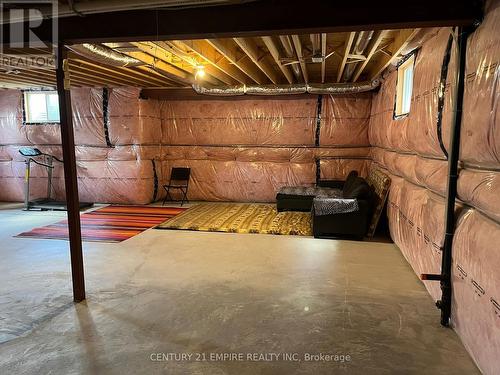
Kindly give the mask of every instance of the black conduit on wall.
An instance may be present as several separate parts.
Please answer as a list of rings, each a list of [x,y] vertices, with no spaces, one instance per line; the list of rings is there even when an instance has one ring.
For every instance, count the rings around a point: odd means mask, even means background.
[[[109,135],[109,92],[108,88],[103,88],[103,120],[104,132],[107,146],[109,147],[113,147]]]
[[[153,185],[154,183],[153,191],[153,195],[152,202],[154,202],[157,200],[158,190],[158,185],[159,185],[158,181],[158,177],[156,167],[155,160],[150,160],[152,161],[153,173],[154,174],[153,179]]]
[[[316,120],[315,144],[316,147],[320,146],[320,135],[321,125],[322,105],[322,99],[323,95],[318,95],[317,105]]]
[[[471,30],[458,27],[458,60],[456,76],[456,87],[455,94],[454,113],[451,132],[452,132],[451,139],[450,150],[448,158],[448,180],[445,225],[445,236],[442,257],[442,262],[440,280],[440,284],[442,292],[441,300],[437,302],[437,306],[441,309],[441,325],[448,326],[450,321],[452,292],[451,276],[452,262],[452,248],[456,222],[455,211],[455,203],[457,195],[458,165],[459,157],[461,125],[465,84],[466,60],[467,38]]]
[[[442,122],[443,110],[445,102],[445,94],[447,79],[448,69],[451,56],[451,50],[453,42],[453,35],[450,35],[448,41],[446,48],[441,70],[440,82],[439,86],[438,99],[437,126],[437,135],[440,147],[446,157],[448,158],[448,153],[444,145],[442,137]]]
[[[319,94],[321,95],[318,95],[317,104],[316,119],[315,142],[315,147],[319,147],[320,145],[320,137],[321,125],[322,105],[322,101],[323,95]],[[316,158],[315,162],[316,166],[316,184],[318,184],[321,178],[321,165],[320,158]]]

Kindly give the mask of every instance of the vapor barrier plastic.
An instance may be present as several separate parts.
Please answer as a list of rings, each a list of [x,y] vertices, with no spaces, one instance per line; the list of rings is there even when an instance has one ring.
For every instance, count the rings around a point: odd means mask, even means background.
[[[308,145],[314,145],[314,141],[316,118],[316,97],[304,99],[255,99],[231,101],[227,100],[179,101],[162,102],[162,117],[163,143],[175,145]]]
[[[467,54],[467,72],[464,99],[464,108],[462,125],[461,144],[461,160],[485,167],[499,168],[500,164],[500,110],[499,102],[500,90],[500,2],[496,1],[489,3],[488,14],[483,23],[469,39]]]
[[[486,8],[486,17],[482,25],[468,39],[467,70],[461,137],[460,166],[458,184],[458,199],[465,203],[456,205],[458,221],[453,246],[453,303],[452,320],[453,326],[483,373],[488,374],[500,374],[500,361],[498,355],[500,351],[500,280],[498,276],[500,254],[497,250],[500,239],[500,137],[498,121],[500,38],[500,1],[489,1]],[[443,53],[451,29],[445,28],[430,36],[419,51],[414,74],[414,90],[410,113],[405,119],[392,120],[396,80],[396,72],[389,73],[378,94],[374,94],[369,131],[370,142],[373,146],[372,155],[375,166],[385,168],[392,177],[388,209],[390,231],[394,240],[417,274],[426,273],[437,274],[441,272],[441,247],[443,243],[445,208],[443,196],[446,192],[447,161],[439,147],[436,122],[439,77]],[[452,117],[456,49],[454,46],[449,66],[442,125],[443,144],[448,148]],[[424,281],[434,299],[439,299],[441,295],[438,282]]]
[[[434,158],[444,158],[439,142],[436,125],[437,121],[437,109],[442,59],[435,56],[444,56],[446,46],[451,30],[450,28],[442,28],[435,35],[431,35],[418,52],[415,64],[414,79],[411,107],[409,115],[403,118],[395,120],[393,116],[396,88],[397,70],[389,73],[380,91],[374,95],[372,106],[369,135],[371,144],[400,151],[413,153]],[[443,139],[446,146],[449,140],[449,129],[451,122],[451,110],[453,86],[454,57],[456,48],[452,48],[452,57],[449,68],[448,77],[448,83],[445,93],[445,103],[443,113]]]
[[[443,198],[424,188],[419,187],[395,175],[391,175],[391,188],[388,199],[388,217],[391,236],[418,276],[423,273],[440,273],[441,259],[441,250],[444,240],[444,226],[445,202]],[[440,290],[439,283],[425,281],[424,284],[434,299],[440,299]]]
[[[344,145],[360,146],[369,144],[368,133],[368,129],[371,105],[371,93],[337,96],[329,95],[324,97],[322,108],[322,120],[320,134],[320,144],[325,146]]]
[[[452,315],[452,325],[461,338],[464,344],[484,374],[500,374],[500,362],[498,356],[500,352],[500,280],[498,276],[498,270],[500,266],[500,253],[497,248],[500,241],[500,225],[473,209],[464,212],[459,219],[453,244],[453,255],[452,278],[453,292]]]
[[[324,97],[325,115],[321,124],[320,147],[316,147],[317,97],[301,98],[280,97],[232,101],[217,99],[177,101],[139,100],[140,89],[134,88],[116,88],[109,91],[108,112],[104,117],[103,91],[99,89],[84,89],[72,90],[72,102],[74,110],[75,150],[78,166],[80,198],[84,200],[119,203],[146,203],[152,201],[155,181],[161,186],[156,199],[164,196],[162,185],[168,182],[171,166],[188,166],[192,168],[192,181],[189,194],[189,199],[251,201],[274,201],[277,190],[284,185],[313,185],[316,177],[316,158],[336,157],[323,163],[322,177],[343,179],[352,168],[366,174],[368,161],[351,159],[369,156],[367,127],[371,101],[371,94]],[[8,185],[0,195],[2,200],[22,200],[22,179],[23,159],[18,150],[21,145],[33,145],[48,153],[61,158],[60,127],[56,124],[22,126],[21,92],[8,90],[1,93],[1,113],[10,130],[5,132],[9,138],[0,145],[1,177]],[[33,173],[32,197],[44,196],[46,180],[45,174]],[[64,192],[59,183],[60,176],[54,175],[54,197],[62,200]],[[108,133],[111,148],[106,141],[104,118],[109,118]],[[153,161],[156,165],[156,181],[153,172]]]

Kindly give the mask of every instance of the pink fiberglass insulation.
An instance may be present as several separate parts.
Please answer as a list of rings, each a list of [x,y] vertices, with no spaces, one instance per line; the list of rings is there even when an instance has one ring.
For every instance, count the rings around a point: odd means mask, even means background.
[[[372,95],[368,92],[363,94],[334,96],[328,95],[324,96],[322,111],[322,120],[320,132],[320,144],[324,146],[364,146],[369,145],[368,134],[368,128],[370,116],[371,102]]]
[[[188,166],[193,169],[189,198],[195,200],[274,201],[277,190],[284,185],[314,185],[316,178],[316,158],[327,158],[321,162],[321,178],[343,179],[353,169],[357,169],[362,175],[366,175],[369,163],[368,124],[372,94],[323,97],[324,116],[320,124],[320,146],[316,147],[318,96],[298,97],[248,98],[233,100],[216,99],[159,101],[139,99],[140,90],[136,88],[116,88],[108,91],[108,123],[104,124],[103,89],[72,89],[73,114],[80,200],[110,203],[148,203],[165,195],[161,185],[167,183],[171,168],[177,166]],[[30,145],[61,158],[60,135],[60,124],[22,125],[21,91],[7,90],[1,92],[0,174],[4,187],[0,193],[0,199],[19,201],[23,199],[23,159],[17,150],[24,145]],[[32,198],[45,196],[46,175],[33,173]],[[62,175],[54,174],[53,197],[62,199],[64,195]]]
[[[121,88],[112,90],[109,96],[109,136],[112,145],[157,145],[161,144],[162,134],[160,112],[160,104],[156,101],[139,99],[140,88]]]
[[[419,187],[398,176],[392,175],[391,188],[388,200],[388,215],[390,226],[391,236],[418,276],[423,273],[440,273],[441,253],[440,248],[443,242],[445,203],[444,199],[424,188]],[[434,282],[425,282],[426,287],[435,299],[439,298],[440,294],[439,284]]]
[[[484,374],[500,374],[500,361],[498,355],[500,351],[500,281],[498,275],[498,270],[500,266],[500,257],[498,253],[500,240],[500,225],[474,209],[464,210],[459,218],[453,245],[453,259],[452,274],[453,296],[452,315],[454,328]]]
[[[484,22],[468,39],[467,68],[461,141],[460,167],[456,210],[458,219],[453,249],[453,301],[452,324],[481,370],[486,374],[500,374],[500,280],[498,273],[500,254],[498,244],[500,240],[500,139],[498,119],[500,40],[500,1],[489,1]],[[445,201],[447,181],[447,160],[439,142],[437,126],[437,106],[439,78],[442,60],[450,29],[441,29],[430,34],[419,51],[415,68],[413,96],[410,113],[405,119],[394,120],[392,116],[396,84],[396,72],[389,73],[380,90],[373,99],[369,131],[373,165],[385,169],[392,177],[388,208],[389,224],[392,237],[416,273],[441,273],[441,252],[444,236]],[[456,47],[454,46],[449,68],[441,132],[443,145],[447,149],[449,144],[452,115]],[[434,299],[440,299],[441,293],[438,282],[426,281],[425,285]]]
[[[163,143],[173,145],[303,145],[314,146],[314,141],[316,121],[316,96],[305,99],[292,99],[288,98],[274,99],[270,98],[262,99],[232,100],[211,100],[180,101],[175,100],[162,103],[162,119]]]
[[[482,24],[469,39],[469,47],[467,51],[467,74],[464,98],[464,107],[468,109],[463,115],[461,142],[461,160],[467,163],[486,167],[497,168],[500,164],[500,124],[498,120],[500,116],[500,108],[499,104],[500,88],[499,82],[500,74],[499,66],[500,58],[500,2],[494,1],[489,4],[488,14]]]
[[[436,127],[438,92],[442,61],[451,29],[444,28],[431,35],[418,52],[415,64],[415,72],[411,108],[409,115],[402,119],[394,120],[393,116],[397,71],[388,74],[379,93],[373,99],[369,133],[371,145],[383,147],[387,149],[404,152],[409,152],[424,156],[436,158],[444,158],[444,154],[441,148]],[[449,129],[451,118],[448,114],[451,110],[449,103],[452,90],[449,86],[445,93],[445,105],[443,115],[443,128],[442,132],[444,146],[446,146],[449,136]],[[447,83],[451,85],[451,72]]]
[[[111,147],[107,147],[103,114],[103,89],[78,88],[71,91],[77,162],[78,180],[80,200],[93,202],[138,204],[151,202],[153,196],[154,178],[152,160],[160,155],[160,147],[135,145]],[[24,177],[24,158],[17,152],[21,146],[36,146],[43,152],[62,158],[62,151],[60,145],[60,124],[22,125],[22,93],[17,90],[2,90],[0,94],[0,177],[2,185],[0,192],[0,200],[13,201],[22,201],[24,197],[23,193]],[[32,165],[31,192],[30,199],[46,197],[47,179],[46,170],[41,166]],[[64,182],[61,164],[54,162],[52,198],[64,199]]]
[[[266,202],[273,201],[279,188],[292,185],[313,185],[316,180],[316,159],[321,157],[321,178],[343,179],[353,168],[366,175],[369,154],[368,139],[368,123],[372,94],[364,94],[358,97],[348,96],[331,97],[324,95],[322,105],[326,117],[321,120],[319,132],[319,147],[315,146],[317,128],[317,96],[295,98],[291,97],[258,98],[230,100],[223,99],[161,101],[162,125],[162,155],[161,184],[167,183],[172,167],[190,167],[193,171],[188,197],[193,200],[238,201],[253,201]],[[165,193],[160,191],[160,198]]]
[[[172,167],[188,167],[192,168],[191,184],[188,196],[192,200],[239,201],[254,201],[265,202],[274,201],[277,190],[283,186],[297,185],[312,186],[316,180],[316,167],[315,158],[320,157],[333,157],[337,159],[323,161],[321,171],[323,178],[344,179],[351,169],[357,169],[362,173],[367,170],[367,164],[369,160],[358,158],[367,158],[369,154],[369,148],[348,149],[299,147],[284,147],[278,148],[247,146],[235,147],[183,146],[169,146],[162,154],[162,181],[168,181]]]

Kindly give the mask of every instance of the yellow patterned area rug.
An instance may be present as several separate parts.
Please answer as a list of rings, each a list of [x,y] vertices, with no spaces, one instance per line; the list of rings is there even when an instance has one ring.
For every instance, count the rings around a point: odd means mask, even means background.
[[[229,232],[234,233],[257,233],[283,235],[291,235],[312,236],[310,213],[304,212],[285,212],[277,213],[275,204],[241,203],[204,203],[192,207],[171,219],[164,222],[156,227],[158,229],[173,229],[203,231]]]

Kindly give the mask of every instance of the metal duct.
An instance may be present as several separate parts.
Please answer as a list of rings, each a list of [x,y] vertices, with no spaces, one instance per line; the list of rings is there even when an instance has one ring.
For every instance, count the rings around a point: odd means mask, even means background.
[[[376,89],[380,84],[380,80],[376,79],[372,81],[353,83],[348,83],[326,84],[309,84],[307,88],[307,92],[311,94],[343,94],[358,93],[370,91]]]
[[[288,36],[284,35],[282,35],[279,37],[284,50],[287,57],[293,59],[295,55],[294,49],[290,40]],[[299,65],[297,64],[290,64],[290,66],[295,76],[295,77],[300,79],[301,75]]]
[[[245,94],[252,95],[284,95],[299,94],[303,94],[307,92],[307,86],[302,84],[292,84],[288,85],[270,85],[248,86],[245,87]]]
[[[195,91],[199,94],[215,96],[237,96],[245,94],[245,85],[225,86],[218,86],[209,88],[196,84],[191,85]]]
[[[98,62],[112,66],[119,67],[141,66],[148,65],[141,61],[116,51],[110,48],[100,45],[85,43],[83,44],[68,46],[68,48],[76,53],[93,60]]]
[[[361,31],[358,36],[358,38],[354,47],[354,54],[362,54],[365,50],[366,49],[369,42],[372,38],[374,33],[374,31]]]
[[[283,95],[303,94],[307,93],[314,94],[345,94],[367,92],[375,89],[381,84],[378,79],[370,82],[348,83],[322,84],[307,84],[275,85],[245,86],[247,85],[205,87],[198,84],[193,84],[193,89],[199,94],[215,96],[240,96],[245,94],[250,95],[266,96]]]
[[[351,54],[358,55],[363,55],[367,47],[369,42],[373,36],[374,31],[361,31],[358,35],[354,46]],[[352,77],[358,62],[354,63],[351,63],[346,66],[344,73],[344,80],[349,81]]]

